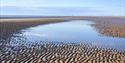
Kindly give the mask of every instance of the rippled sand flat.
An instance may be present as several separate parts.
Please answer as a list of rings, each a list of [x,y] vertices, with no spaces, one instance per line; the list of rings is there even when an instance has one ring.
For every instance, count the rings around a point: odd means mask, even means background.
[[[19,62],[26,63],[125,63],[125,51],[119,51],[111,49],[107,49],[99,48],[92,46],[91,46],[87,44],[34,44],[36,45],[32,45],[28,47],[23,45],[17,46],[9,46],[7,45],[2,47],[1,45],[0,49],[1,47],[0,54],[0,63],[21,63]]]

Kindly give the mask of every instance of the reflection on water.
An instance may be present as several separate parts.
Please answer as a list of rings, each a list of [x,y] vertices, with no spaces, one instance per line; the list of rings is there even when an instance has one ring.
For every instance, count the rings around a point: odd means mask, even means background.
[[[1,44],[3,45],[3,43],[7,42],[6,46],[7,45],[15,46],[20,45],[25,45],[29,47],[30,46],[32,46],[29,44],[34,44],[38,43],[37,44],[49,41],[49,42],[53,41],[55,43],[89,43],[96,46],[103,47],[118,49],[123,50],[125,49],[125,38],[116,38],[104,36],[100,36],[103,34],[98,33],[95,29],[95,28],[90,25],[95,23],[91,22],[91,21],[76,20],[72,20],[74,21],[66,22],[52,24],[40,25],[35,27],[31,27],[26,29],[20,30],[20,33],[13,33],[12,36],[11,35],[9,39],[6,39],[6,41],[2,41],[2,43],[0,43]]]
[[[70,43],[90,43],[97,46],[106,47],[118,49],[125,49],[125,39],[123,38],[116,38],[104,36],[100,36],[102,35],[98,33],[95,29],[95,28],[92,27],[91,24],[95,24],[93,22],[89,21],[78,20],[74,20],[74,21],[67,22],[57,23],[53,24],[41,25],[34,27],[29,28],[22,30],[21,29],[22,33],[18,34],[14,34],[15,37],[11,37],[11,45],[15,45],[22,44],[26,45],[31,44],[35,43],[34,44],[38,42],[39,43],[43,43],[40,41],[48,41],[59,42],[63,43],[61,42]]]

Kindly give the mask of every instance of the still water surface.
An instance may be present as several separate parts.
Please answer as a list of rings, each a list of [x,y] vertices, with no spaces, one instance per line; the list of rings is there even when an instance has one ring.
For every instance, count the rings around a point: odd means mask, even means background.
[[[91,43],[91,44],[96,46],[109,48],[120,49],[122,50],[125,49],[125,38],[120,38],[110,37],[104,36],[101,34],[97,32],[95,28],[90,25],[95,23],[91,21],[81,20],[73,20],[68,22],[54,23],[55,24],[51,23],[53,24],[40,25],[35,27],[31,27],[20,31],[22,31],[22,33],[20,34],[14,34],[17,36],[21,36],[18,38],[19,37],[13,39],[17,39],[17,40],[21,37],[23,37],[25,39],[25,43],[33,43],[43,41],[51,41],[58,42],[73,43]]]

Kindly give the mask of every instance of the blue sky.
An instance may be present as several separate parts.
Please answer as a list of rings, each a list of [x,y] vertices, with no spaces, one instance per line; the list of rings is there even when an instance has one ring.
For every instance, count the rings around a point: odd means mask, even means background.
[[[3,15],[99,15],[104,16],[102,15],[113,16],[125,16],[125,0],[0,0],[0,10],[1,8],[0,14]]]

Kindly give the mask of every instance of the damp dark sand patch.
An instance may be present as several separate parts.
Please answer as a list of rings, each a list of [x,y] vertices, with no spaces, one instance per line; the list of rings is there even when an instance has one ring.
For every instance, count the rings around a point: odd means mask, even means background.
[[[125,38],[125,17],[90,17],[92,18],[88,18],[87,20],[91,20],[95,22],[96,24],[93,25],[99,32],[107,36],[111,36],[116,37]]]
[[[97,25],[94,26],[99,29],[98,30],[98,31],[103,34],[107,36],[117,37],[124,38],[125,38],[125,25],[112,25],[114,24],[110,25],[103,25],[103,24],[100,26],[105,26],[103,28]]]
[[[100,48],[92,46],[89,44],[56,44],[50,43],[52,44],[48,43],[50,44],[45,43],[47,44],[32,44],[31,47],[28,47],[24,45],[21,45],[21,44],[17,46],[4,46],[5,48],[0,50],[0,62],[2,63],[6,62],[4,63],[14,63],[14,62],[18,63],[22,62],[23,63],[27,62],[30,63],[76,63],[74,62],[79,63],[124,63],[125,61],[125,51],[119,51],[112,49],[108,49]]]

